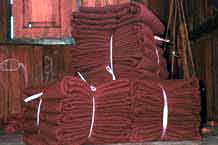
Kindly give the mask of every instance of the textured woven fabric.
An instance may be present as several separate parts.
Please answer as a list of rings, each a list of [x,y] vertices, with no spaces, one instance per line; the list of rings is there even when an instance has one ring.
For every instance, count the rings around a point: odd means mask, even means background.
[[[69,101],[70,107],[73,106],[74,109],[70,109],[66,114],[65,112],[54,111],[53,107],[49,107],[46,111],[42,109],[40,116],[41,123],[38,128],[35,123],[36,116],[37,104],[27,108],[25,115],[26,126],[24,130],[28,133],[34,133],[30,131],[40,130],[41,135],[44,136],[48,141],[52,138],[61,144],[62,143],[85,143],[87,139],[89,143],[96,144],[110,143],[133,142],[139,142],[163,140],[197,140],[201,139],[199,131],[200,121],[199,115],[200,109],[200,104],[198,83],[197,79],[193,78],[189,80],[167,80],[163,81],[157,80],[143,80],[131,81],[123,79],[123,80],[110,81],[96,87],[96,91],[92,93],[91,89],[87,89],[87,83],[73,77],[65,77],[62,81],[59,91],[62,90],[62,94],[71,98],[75,98],[75,90],[83,90],[79,98],[84,98],[84,105],[76,99]],[[163,128],[163,112],[164,102],[163,95],[160,85],[165,89],[167,96],[169,112],[168,113],[168,124],[166,129],[166,133],[163,138],[161,137]],[[57,104],[62,102],[65,98],[53,99],[52,94],[45,94],[47,99],[43,100],[44,104],[58,106]],[[94,121],[92,130],[90,136],[90,126],[94,116]],[[93,106],[91,97],[95,99],[95,105]],[[95,108],[95,114],[91,111]],[[58,102],[54,105],[52,102]]]
[[[82,7],[80,9],[80,13],[74,13],[73,18],[73,24],[86,24],[91,26],[90,29],[92,29],[92,28],[101,30],[108,29],[115,29],[124,25],[135,22],[140,21],[141,21],[147,25],[149,25],[154,33],[163,33],[164,31],[164,27],[162,23],[160,21],[147,7],[142,4],[136,3],[137,2],[132,2],[130,3],[124,4],[111,6],[107,6],[98,8]],[[87,28],[86,26],[78,25],[81,28]]]

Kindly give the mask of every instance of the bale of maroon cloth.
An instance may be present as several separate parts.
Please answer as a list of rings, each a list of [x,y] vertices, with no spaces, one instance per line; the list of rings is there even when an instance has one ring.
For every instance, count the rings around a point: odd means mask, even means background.
[[[50,86],[45,90],[41,90],[44,94],[41,99],[43,100],[42,103],[40,115],[40,123],[38,127],[36,123],[38,103],[37,100],[24,104],[25,108],[24,130],[27,140],[23,141],[28,141],[29,135],[38,135],[45,143],[52,144],[52,142],[56,142],[58,144],[83,144],[88,138],[90,143],[106,143],[126,142],[129,138],[131,130],[131,116],[132,100],[130,94],[130,82],[127,80],[122,80],[112,81],[97,87],[95,92],[91,91],[86,82],[81,82],[81,80],[73,77],[65,77],[59,82]],[[26,94],[30,95],[34,94],[29,90]]]
[[[44,90],[43,103],[40,115],[40,125],[36,126],[36,118],[38,103],[34,101],[27,104],[25,104],[25,124],[24,122],[25,137],[32,135],[36,135],[41,138],[44,142],[50,144],[55,141],[58,144],[64,144],[68,145],[73,143],[77,144],[88,143],[94,144],[113,143],[136,142],[167,140],[171,140],[175,141],[182,140],[199,140],[200,138],[199,128],[200,124],[199,116],[200,108],[198,84],[196,79],[184,80],[175,80],[157,81],[145,80],[131,81],[124,79],[106,82],[104,84],[97,86],[95,91],[91,90],[86,82],[85,82],[73,77],[65,77],[62,81]],[[167,115],[167,125],[163,136],[163,115],[165,103],[163,90],[165,92],[167,99],[168,112]]]
[[[38,127],[36,122],[39,99],[34,100],[30,102],[24,104],[24,124],[23,128],[25,135],[25,140],[23,141],[29,142],[29,135],[36,135],[40,136],[41,140],[45,144],[52,144],[54,143],[58,145],[62,144],[69,145],[75,143],[82,144],[87,138],[89,131],[91,122],[92,110],[92,100],[88,85],[81,80],[74,78],[65,77],[65,78],[43,89],[37,89],[44,94],[40,99],[42,99],[42,104],[40,108],[40,121]],[[26,91],[26,96],[31,96],[36,92],[31,89]]]
[[[157,17],[142,4],[131,2],[131,3],[112,6],[106,6],[102,8],[95,8],[81,7],[79,12],[73,14],[72,35],[76,40],[76,44],[72,49],[72,76],[67,76],[48,86],[36,89],[29,89],[24,93],[27,97],[39,92],[44,92],[43,97],[24,104],[24,141],[29,144],[79,145],[84,143],[95,144],[135,142],[155,141],[164,140],[196,140],[200,139],[199,128],[199,116],[200,108],[198,87],[196,78],[190,78],[190,80],[167,80],[166,63],[163,57],[163,52],[154,37],[156,33],[163,33],[164,27]],[[39,99],[43,103],[39,108]]]
[[[76,40],[76,44],[72,51],[72,64],[75,72],[79,72],[83,74],[90,84],[98,85],[107,80],[111,80],[111,75],[106,71],[106,67],[112,65],[111,62],[115,64],[113,70],[116,77],[120,79],[126,78],[134,80],[135,79],[159,79],[169,77],[166,71],[166,66],[162,54],[157,54],[156,48],[157,48],[156,42],[154,39],[154,33],[163,33],[164,27],[157,17],[144,5],[133,2],[131,3],[114,6],[108,6],[101,8],[95,8],[81,7],[80,11],[74,13],[73,22],[73,28],[72,35]],[[108,24],[108,28],[101,29]],[[137,19],[137,21],[129,22],[129,21]],[[119,28],[120,23],[124,24]],[[132,75],[133,72],[138,75]],[[105,81],[98,81],[103,80]]]
[[[135,81],[133,90],[135,98],[135,108],[133,115],[134,120],[132,124],[133,126],[131,141],[134,142],[143,142],[160,140],[169,141],[192,140],[201,140],[200,131],[200,118],[199,114],[200,110],[200,99],[198,81],[196,78],[191,78],[188,80],[167,80],[156,82],[148,80],[143,80]],[[166,124],[167,123],[165,127],[163,126],[164,120]],[[166,111],[167,106],[167,113]]]
[[[147,25],[151,27],[152,31],[155,33],[161,33],[164,31],[164,27],[162,23],[160,21],[145,5],[135,2],[131,2],[125,4],[115,5],[95,8],[89,7],[81,7],[80,9],[80,13],[76,12],[73,14],[73,18],[72,20],[73,24],[80,24],[82,25],[77,25],[77,28],[87,29],[92,30],[90,29],[98,30],[115,29],[131,23],[138,22],[142,22]],[[91,27],[87,27],[88,24]]]

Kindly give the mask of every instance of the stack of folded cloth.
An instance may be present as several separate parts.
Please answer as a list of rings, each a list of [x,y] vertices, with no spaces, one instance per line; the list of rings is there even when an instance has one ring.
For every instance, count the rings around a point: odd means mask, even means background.
[[[37,144],[36,139],[30,139],[34,136],[38,137],[40,142],[42,142],[47,145],[62,145],[60,144],[68,145],[72,145],[72,143],[79,144],[83,143],[86,140],[89,133],[92,115],[92,98],[89,96],[92,96],[88,85],[79,79],[66,77],[60,81],[51,85],[46,88],[32,91],[31,89],[26,91],[26,95],[30,96],[34,94],[37,90],[43,91],[44,95],[41,97],[42,101],[41,109],[39,118],[40,118],[39,126],[37,126],[36,120],[37,116],[37,112],[39,100],[37,99],[30,102],[24,104],[24,121],[23,125],[24,135],[24,141],[31,144],[31,141],[33,145]]]
[[[76,41],[76,45],[72,50],[72,64],[75,71],[83,74],[88,80],[90,84],[98,85],[102,82],[111,80],[111,75],[106,69],[107,66],[113,67],[113,71],[116,77],[116,78],[141,79],[151,79],[158,80],[162,78],[167,78],[166,68],[166,65],[162,65],[164,61],[162,54],[157,55],[156,50],[157,46],[154,37],[154,33],[163,33],[164,27],[157,17],[143,5],[133,2],[131,3],[113,6],[108,6],[101,8],[80,7],[80,12],[74,12],[72,23],[73,30],[72,34]]]
[[[30,145],[35,144],[45,145],[49,144],[56,145],[79,145],[85,143],[97,144],[133,142],[141,142],[159,140],[195,140],[200,139],[199,130],[199,115],[200,109],[198,85],[197,80],[193,78],[189,80],[164,80],[167,76],[162,50],[158,48],[157,42],[154,38],[154,34],[159,33],[163,33],[164,28],[160,21],[144,6],[134,2],[113,6],[107,6],[103,8],[95,8],[81,7],[80,12],[74,13],[73,26],[73,35],[76,40],[76,44],[72,49],[72,68],[74,75],[70,77],[65,77],[57,82],[42,89],[30,89],[26,92],[26,96],[30,96],[38,92],[43,92],[39,126],[36,125],[36,117],[39,100],[34,100],[29,103],[25,103],[24,141]],[[81,79],[75,78],[77,74]]]
[[[112,29],[116,29],[128,24],[132,24],[137,22],[141,22],[149,26],[154,33],[161,33],[164,31],[164,27],[160,21],[147,7],[142,4],[136,2],[132,2],[130,3],[101,7],[97,8],[87,7],[82,7],[80,8],[80,12],[75,12],[73,15],[73,24],[74,26],[75,24],[78,29],[99,30],[107,30],[111,31]]]
[[[139,80],[134,82],[133,89],[135,97],[134,120],[132,126],[133,129],[131,138],[131,142],[141,142],[161,140],[173,141],[186,140],[201,140],[200,131],[200,118],[199,114],[200,110],[200,102],[199,89],[198,82],[196,78],[192,78],[188,80],[167,80],[159,82]]]
[[[121,143],[128,142],[131,131],[131,126],[132,120],[131,116],[132,112],[132,97],[130,94],[131,87],[130,82],[129,80],[114,80],[116,81],[111,81],[103,84],[96,87],[96,92],[94,93],[95,101],[95,112],[92,133],[91,131],[88,137],[88,143],[95,144],[117,143]]]
[[[23,129],[25,134],[24,141],[30,145],[35,144],[37,139],[45,144],[59,145],[62,144],[66,145],[79,144],[83,144],[88,140],[89,143],[99,143],[97,144],[108,143],[124,142],[128,141],[131,131],[131,123],[132,99],[130,95],[130,82],[127,80],[120,80],[112,81],[97,87],[95,92],[92,92],[86,82],[82,82],[81,80],[74,77],[64,77],[60,82],[48,87],[44,90],[44,94],[41,99],[43,100],[42,103],[40,115],[40,122],[38,128],[36,122],[36,117],[38,104],[38,100],[25,104],[24,123]],[[28,90],[25,95],[32,95],[36,90]]]
[[[40,116],[40,124],[38,128],[36,125],[36,115],[38,103],[32,102],[26,105],[24,129],[25,133],[24,141],[33,145],[37,137],[42,142],[54,145],[67,144],[81,144],[85,143],[98,144],[113,143],[136,142],[154,141],[161,140],[199,140],[200,138],[199,128],[200,124],[200,120],[199,116],[200,108],[198,84],[196,79],[184,80],[175,80],[157,81],[145,80],[131,81],[123,79],[107,82],[97,87],[95,91],[92,91],[87,84],[87,82],[82,82],[78,79],[73,77],[65,77],[61,82],[53,86],[47,88],[44,93]],[[168,114],[165,114],[163,109],[166,104],[164,97],[164,92],[167,99]],[[167,117],[166,124],[164,132],[163,121]]]

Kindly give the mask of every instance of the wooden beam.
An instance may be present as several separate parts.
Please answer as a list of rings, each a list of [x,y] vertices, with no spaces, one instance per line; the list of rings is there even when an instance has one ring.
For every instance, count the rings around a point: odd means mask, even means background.
[[[192,31],[190,33],[190,38],[193,42],[194,41],[200,38],[205,34],[211,33],[212,32],[218,29],[218,14],[216,14],[216,15],[210,18],[205,22],[201,25]]]

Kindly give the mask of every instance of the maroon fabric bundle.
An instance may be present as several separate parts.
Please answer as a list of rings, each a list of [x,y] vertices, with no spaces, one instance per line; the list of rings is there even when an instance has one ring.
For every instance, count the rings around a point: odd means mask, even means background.
[[[131,131],[131,126],[132,100],[130,93],[130,87],[131,89],[130,82],[127,80],[117,80],[115,81],[111,81],[100,86],[96,87],[96,92],[94,93],[95,101],[95,112],[94,123],[92,131],[89,137],[88,136],[88,141],[93,144],[103,144],[110,143],[127,142],[129,139],[129,135]]]
[[[117,78],[141,79],[140,75],[131,75],[130,71],[137,74],[141,68],[142,75],[145,73],[149,73],[145,76],[149,76],[151,80],[152,79],[156,79],[160,78],[159,75],[160,66],[157,62],[157,57],[155,49],[147,48],[145,47],[146,41],[140,43],[134,40],[136,39],[128,40],[127,36],[127,41],[122,41],[116,40],[116,36],[118,36],[121,34],[116,35],[114,32],[113,39],[113,58],[114,72],[116,76],[120,76]],[[92,45],[87,45],[87,48],[84,52],[84,48],[80,45],[75,46],[72,52],[72,56],[73,60],[72,63],[75,71],[83,74],[91,84],[97,84],[101,83],[97,80],[101,80],[102,77],[107,80],[111,80],[111,75],[106,71],[106,67],[110,65],[110,61],[109,50],[110,52],[109,40],[107,40],[106,44],[108,44],[108,48],[103,48]],[[133,37],[134,33],[128,36],[132,37]],[[93,78],[93,73],[97,73],[95,75]],[[129,44],[125,44],[126,42],[130,42]],[[121,75],[123,71],[125,75]],[[124,67],[118,67],[122,65]],[[92,79],[94,81],[89,81]],[[98,59],[101,58],[101,61]],[[101,70],[101,73],[98,71]],[[121,70],[118,68],[122,68]]]
[[[25,133],[28,134],[34,133],[33,131],[40,136],[49,144],[56,142],[59,144],[81,144],[86,142],[94,144],[130,142],[140,142],[162,140],[199,140],[200,138],[199,130],[200,122],[199,118],[200,106],[199,98],[198,83],[195,78],[188,80],[167,80],[163,81],[145,80],[131,81],[123,79],[123,80],[110,81],[96,87],[96,91],[92,92],[87,83],[73,77],[66,77],[60,82],[55,85],[60,84],[59,90],[64,95],[75,99],[70,100],[65,104],[71,104],[70,108],[75,107],[65,112],[54,111],[54,107],[49,110],[51,111],[44,111],[42,105],[42,110],[40,114],[40,126],[38,127],[34,124],[36,117],[37,102],[31,110],[32,106],[26,108],[25,116]],[[163,129],[162,123],[163,121],[163,115],[164,101],[163,88],[166,94],[168,106],[168,122],[165,136],[161,137]],[[47,96],[43,101],[43,105],[48,104],[53,101],[61,102],[62,97],[52,99],[52,96],[46,94],[43,96]],[[75,95],[78,90],[82,90],[80,96]],[[80,98],[84,103],[84,104],[76,100]],[[54,106],[58,106],[56,103]],[[93,109],[95,110],[93,114]]]
[[[133,127],[133,134],[131,138],[132,142],[140,142],[160,140],[173,140],[171,141],[180,140],[197,140],[201,139],[199,127],[200,127],[200,120],[199,116],[200,108],[200,102],[198,82],[197,79],[193,78],[189,80],[168,80],[159,82],[149,81],[135,81],[133,89],[135,97],[135,102]],[[161,138],[163,130],[163,124],[162,126],[163,119],[164,97],[162,88],[164,89],[167,97],[168,111],[168,124],[166,130],[166,134]]]
[[[163,26],[156,16],[144,6],[138,3],[130,3],[121,5],[98,8],[94,8],[82,7],[79,13],[75,11],[73,21],[73,30],[72,34],[76,41],[76,46],[72,50],[72,65],[74,72],[72,73],[80,72],[87,80],[91,84],[98,85],[107,80],[111,80],[111,74],[104,68],[113,65],[115,76],[120,76],[116,79],[123,79],[127,78],[131,80],[148,78],[153,79],[167,78],[166,69],[166,65],[163,65],[163,56],[161,55],[157,56],[156,51],[156,43],[154,39],[154,33],[159,32],[164,30]],[[112,27],[105,29],[99,29],[102,25],[106,26],[107,25]],[[110,40],[112,36],[112,54],[110,48]],[[126,23],[121,27],[116,27],[122,23]],[[127,22],[138,19],[140,21]],[[84,29],[80,27],[84,25]],[[157,60],[160,59],[160,64]],[[111,54],[113,59],[111,61]],[[97,27],[92,29],[91,27]],[[138,75],[140,71],[141,75]],[[143,74],[147,73],[147,75]]]
[[[27,133],[32,133],[38,129],[42,135],[46,136],[45,140],[52,139],[59,143],[69,144],[72,143],[82,143],[88,136],[91,127],[90,123],[94,114],[94,123],[92,131],[89,138],[89,142],[96,142],[100,143],[111,142],[124,142],[129,139],[129,134],[131,131],[131,120],[130,116],[132,108],[132,99],[130,95],[130,82],[127,80],[123,80],[111,81],[106,84],[98,86],[96,92],[92,92],[86,88],[85,82],[83,82],[84,85],[74,85],[79,83],[82,81],[72,77],[67,77],[61,81],[65,83],[56,83],[63,85],[60,87],[66,94],[66,96],[73,98],[77,97],[87,99],[89,103],[93,103],[91,98],[94,97],[95,101],[95,114],[90,113],[93,108],[88,105],[88,103],[78,105],[77,99],[67,100],[69,101],[64,103],[67,105],[69,104],[75,108],[63,114],[64,107],[61,108],[62,112],[59,112],[60,109],[56,109],[55,107],[60,108],[57,102],[61,102],[62,100],[66,100],[65,98],[57,100],[57,97],[53,99],[45,91],[45,95],[42,97],[43,101],[40,116],[40,125],[38,128],[34,122],[36,123],[37,103],[33,102],[26,105],[25,117],[26,125],[24,125],[24,131]],[[80,93],[83,94],[81,97],[77,96],[73,96],[77,90],[86,90],[88,93]],[[85,94],[89,94],[89,98],[85,98]],[[56,104],[52,104],[53,101],[56,101]]]
[[[146,71],[143,69],[138,69],[130,66],[124,65],[117,65],[115,62],[114,67],[114,71],[116,78],[121,78],[123,79],[128,78],[131,80],[135,80],[135,78],[140,79],[146,79],[159,80],[158,75],[158,74],[150,72],[151,71]],[[87,77],[87,82],[92,85],[98,86],[99,85],[112,80],[112,77],[110,73],[106,70],[106,66],[101,66],[97,68],[96,69],[91,71],[87,73],[82,74],[86,79]]]
[[[38,127],[36,123],[38,104],[39,100],[34,100],[30,102],[24,104],[25,109],[24,110],[24,123],[23,129],[25,133],[29,135],[34,134],[38,134],[40,131],[40,135],[45,139],[45,143],[52,144],[52,142],[56,142],[58,145],[61,144],[69,145],[73,143],[77,143],[80,144],[84,142],[87,138],[89,131],[91,122],[92,114],[92,95],[89,90],[89,86],[81,80],[73,77],[64,77],[62,80],[57,82],[45,89],[39,91],[43,91],[44,95],[41,97],[42,101],[40,116],[40,123]],[[33,91],[31,94],[31,90],[29,90],[27,95],[33,95]]]
[[[49,145],[45,143],[39,135],[26,135],[23,137],[23,141],[24,141],[26,145]],[[52,144],[55,145],[59,145],[57,144]]]
[[[72,34],[76,40],[76,44],[72,49],[72,64],[74,76],[65,77],[55,83],[44,88],[30,89],[26,91],[26,95],[29,96],[39,92],[43,92],[39,126],[36,125],[37,111],[39,100],[35,100],[24,104],[25,110],[24,127],[23,127],[25,135],[24,141],[30,144],[37,143],[52,145],[71,145],[73,144],[78,145],[86,143],[96,144],[134,142],[140,142],[162,140],[199,140],[199,122],[200,103],[197,80],[194,77],[189,80],[160,80],[167,77],[166,66],[162,50],[158,48],[157,43],[154,39],[154,33],[162,33],[164,28],[160,21],[144,6],[134,2],[115,6],[107,6],[103,8],[94,8],[82,7],[79,12],[74,13],[73,26],[73,30]],[[166,118],[164,107],[168,106],[166,133],[163,136],[163,122]],[[116,80],[112,81],[113,77],[111,72],[112,66]],[[112,35],[112,50],[110,43]],[[83,80],[74,77],[79,77]]]
[[[163,33],[164,31],[164,27],[160,21],[147,7],[142,4],[136,3],[137,2],[132,2],[130,3],[112,6],[107,6],[99,8],[95,8],[83,7],[80,8],[80,13],[74,13],[72,21],[73,21],[73,24],[81,24],[76,28],[89,29],[95,29],[102,30],[115,29],[131,23],[138,22],[142,22],[151,27],[152,31],[155,33]],[[87,27],[88,24],[91,27]]]

